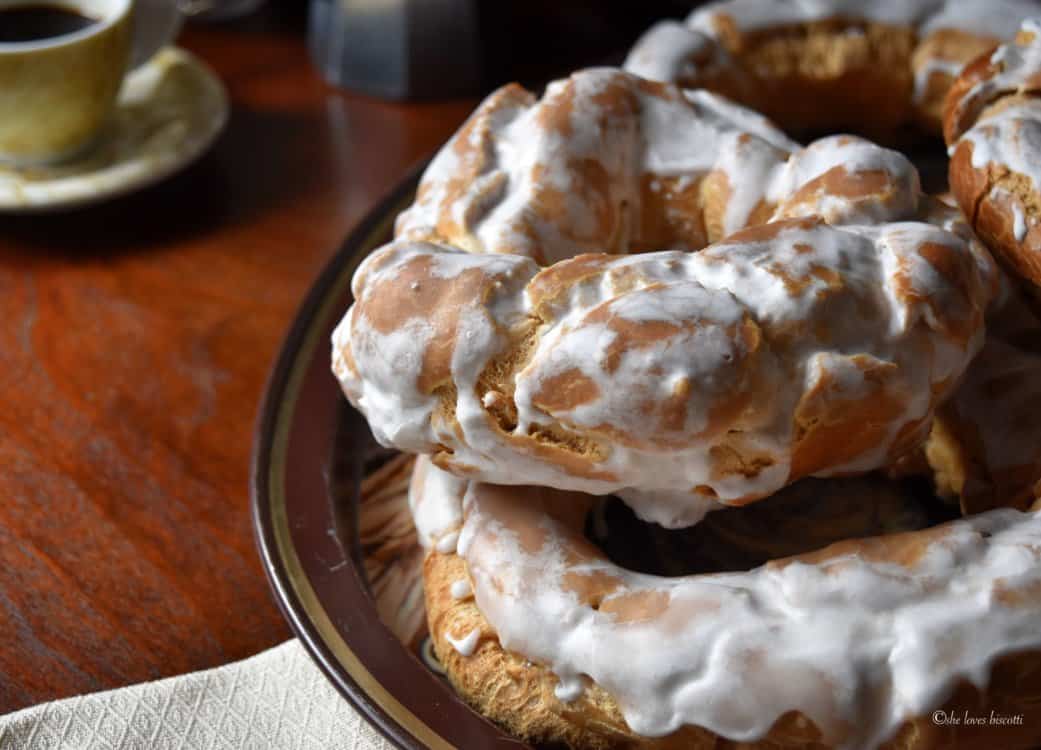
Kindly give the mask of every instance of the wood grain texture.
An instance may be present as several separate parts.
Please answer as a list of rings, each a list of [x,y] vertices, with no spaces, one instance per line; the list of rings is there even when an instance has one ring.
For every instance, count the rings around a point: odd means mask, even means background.
[[[473,101],[400,105],[340,93],[323,85],[308,63],[301,29],[281,23],[269,16],[233,25],[190,28],[180,42],[212,64],[229,86],[233,107],[230,125],[212,152],[184,173],[153,189],[89,210],[33,217],[0,218],[0,713],[55,698],[211,667],[255,653],[289,637],[260,567],[250,528],[247,487],[253,423],[267,373],[286,327],[314,276],[356,220],[414,164],[450,135],[473,106]]]

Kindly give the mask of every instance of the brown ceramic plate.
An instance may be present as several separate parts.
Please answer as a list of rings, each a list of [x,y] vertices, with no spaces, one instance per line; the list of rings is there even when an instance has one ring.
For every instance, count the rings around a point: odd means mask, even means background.
[[[380,620],[365,577],[357,526],[358,487],[364,458],[374,444],[365,422],[347,403],[330,371],[330,334],[350,303],[349,282],[355,268],[368,253],[390,239],[394,217],[412,200],[417,180],[413,175],[382,201],[351,235],[312,287],[291,327],[270,378],[255,437],[251,489],[255,527],[262,559],[280,605],[294,631],[338,690],[394,744],[402,748],[525,748],[467,707],[440,678],[402,644]]]

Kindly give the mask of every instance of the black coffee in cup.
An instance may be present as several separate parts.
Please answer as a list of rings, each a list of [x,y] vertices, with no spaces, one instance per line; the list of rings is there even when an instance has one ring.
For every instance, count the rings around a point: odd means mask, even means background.
[[[73,9],[55,5],[38,4],[0,8],[0,43],[39,41],[73,33],[98,22],[98,20],[82,14]]]

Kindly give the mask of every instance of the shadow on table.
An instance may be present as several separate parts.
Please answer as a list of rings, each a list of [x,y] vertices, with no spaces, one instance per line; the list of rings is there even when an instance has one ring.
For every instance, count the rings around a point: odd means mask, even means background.
[[[0,216],[0,265],[12,260],[24,262],[28,252],[34,260],[90,260],[130,253],[148,253],[172,244],[202,237],[208,233],[254,219],[280,204],[305,198],[324,175],[316,166],[315,135],[324,128],[323,114],[261,110],[235,106],[229,124],[212,149],[184,171],[152,187],[93,206],[45,213]],[[4,246],[8,242],[21,246],[15,249]]]

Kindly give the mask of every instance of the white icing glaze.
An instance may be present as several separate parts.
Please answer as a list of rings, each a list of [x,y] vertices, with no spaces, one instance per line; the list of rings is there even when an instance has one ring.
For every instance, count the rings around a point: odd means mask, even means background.
[[[445,554],[456,551],[459,537],[458,531],[452,531],[447,533],[439,539],[435,545],[436,551]]]
[[[771,220],[817,215],[830,224],[867,224],[906,219],[915,215],[921,195],[919,177],[916,169],[905,156],[894,150],[884,149],[869,141],[855,136],[842,135],[820,138],[797,152],[769,178],[766,194],[769,201],[779,206]],[[832,170],[843,170],[851,181],[858,175],[884,175],[890,194],[883,198],[873,191],[853,195],[837,194],[826,190],[815,192],[810,199],[804,198],[802,189]]]
[[[397,242],[377,252],[360,268],[348,342],[357,371],[342,381],[349,397],[368,417],[378,438],[409,452],[440,453],[446,465],[488,482],[536,484],[651,500],[634,503],[642,517],[670,526],[690,524],[703,514],[706,494],[726,503],[765,497],[806,472],[821,476],[883,466],[904,430],[927,419],[981,345],[985,282],[971,243],[938,227],[916,222],[832,227],[805,219],[776,225],[761,238],[736,236],[697,253],[665,252],[630,256],[577,258],[538,273],[525,258],[472,255],[429,244]],[[422,368],[388,368],[383,336],[368,322],[369,306],[391,298],[400,310],[408,307],[395,284],[418,268],[436,267],[448,282],[451,269],[470,274],[487,262],[489,271],[480,284],[496,293],[464,307],[450,294],[448,314],[460,314],[455,328],[438,333],[434,350],[418,335],[408,361],[425,362],[453,340],[465,350],[451,352],[451,379],[456,391],[454,422],[438,418],[437,401],[416,390]],[[870,416],[878,428],[874,440],[823,465],[792,467],[797,412],[819,390],[838,411],[819,418],[830,421],[857,404],[887,403],[888,411]],[[526,364],[513,377],[516,426],[502,429],[486,410],[477,385],[481,372],[506,345],[505,332],[518,309],[539,317],[538,335]],[[593,441],[602,453],[582,470],[535,450],[528,435],[545,429]],[[721,466],[720,451],[758,462],[755,471]],[[587,389],[588,396],[568,401],[568,382]],[[579,280],[557,286],[574,265],[585,270]],[[944,256],[940,267],[922,254],[927,246]],[[425,320],[441,320],[440,308],[416,312]],[[495,288],[504,267],[519,274]],[[651,332],[643,345],[632,337],[645,329]],[[495,296],[509,288],[517,297],[512,301]],[[619,351],[611,346],[621,336],[630,337]],[[401,330],[414,330],[413,320],[401,320]],[[949,262],[954,276],[936,270]]]
[[[1001,509],[902,538],[922,545],[895,547],[859,543],[815,560],[775,563],[747,572],[664,578],[630,572],[573,548],[580,533],[552,519],[553,508],[582,501],[548,496],[537,488],[508,488],[472,483],[465,494],[465,520],[459,552],[473,577],[476,603],[506,649],[548,666],[561,678],[556,693],[563,700],[573,700],[585,674],[614,696],[629,726],[640,735],[664,736],[686,724],[700,725],[737,742],[762,738],[777,718],[792,709],[806,714],[824,733],[824,740],[845,748],[872,747],[887,739],[901,722],[934,710],[963,678],[985,689],[993,661],[1002,654],[1041,647],[1041,599],[1030,593],[1041,586],[1041,515]],[[573,589],[575,578],[611,582],[594,606]]]
[[[554,694],[557,699],[567,703],[578,699],[583,693],[585,689],[584,683],[581,677],[577,676],[560,678],[558,683],[554,688]]]
[[[455,638],[450,635],[446,635],[446,639],[459,654],[464,657],[471,657],[475,651],[480,638],[480,630],[476,628],[460,638]]]
[[[454,581],[450,587],[450,593],[453,598],[457,600],[465,599],[471,596],[472,592],[472,588],[469,580],[464,578]]]
[[[971,164],[974,169],[981,169],[991,164],[1001,166],[1026,178],[1034,190],[1041,189],[1041,100],[1031,98],[1005,107],[980,119],[953,144],[951,148],[956,149],[960,143],[968,143],[972,145]],[[1036,47],[1041,52],[1041,42]]]
[[[998,39],[1011,39],[1023,18],[1038,14],[1038,4],[1029,0],[875,0],[869,3],[858,0],[773,0],[767,3],[760,0],[722,0],[701,7],[692,12],[685,22],[688,27],[709,35],[717,34],[719,16],[725,16],[742,31],[756,31],[835,18],[870,21],[897,26],[912,26],[921,37],[942,29],[953,29]]]
[[[719,18],[725,17],[742,31],[753,32],[779,27],[807,23],[827,18],[840,17],[869,20],[896,25],[911,25],[940,4],[935,0],[880,0],[866,3],[861,0],[773,0],[767,3],[760,0],[723,0],[703,5],[692,12],[686,20],[686,24],[691,28],[713,36],[717,33]]]

